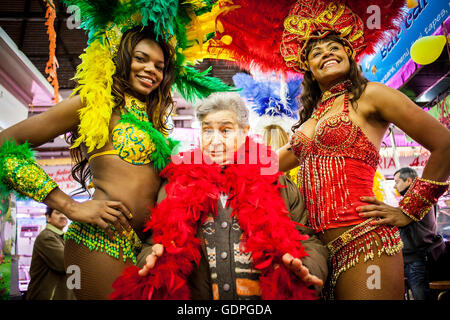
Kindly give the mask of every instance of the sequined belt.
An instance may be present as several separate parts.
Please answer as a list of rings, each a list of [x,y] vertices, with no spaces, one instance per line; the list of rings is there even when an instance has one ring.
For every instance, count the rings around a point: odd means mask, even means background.
[[[142,242],[134,231],[134,230],[126,234],[119,234],[118,232],[114,232],[115,239],[113,240],[107,235],[103,229],[98,226],[76,222],[72,222],[68,228],[67,232],[65,234],[65,240],[72,240],[87,247],[92,251],[93,250],[104,252],[110,256],[119,259],[120,257],[120,252],[121,250],[124,263],[128,257],[135,265],[137,262],[137,255],[141,248]]]
[[[374,246],[376,248],[378,257],[384,253],[388,255],[394,255],[400,252],[403,246],[398,228],[386,225],[370,225],[376,219],[370,218],[346,231],[335,239],[326,244],[329,251],[329,262],[332,273],[326,286],[325,293],[328,299],[334,299],[334,289],[340,274],[354,266],[358,263],[360,254],[362,254],[365,262],[370,259],[373,260],[375,256]],[[378,238],[382,241],[379,243]]]

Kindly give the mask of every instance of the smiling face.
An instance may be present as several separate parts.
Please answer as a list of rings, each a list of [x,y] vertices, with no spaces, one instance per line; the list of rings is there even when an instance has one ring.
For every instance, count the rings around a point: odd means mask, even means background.
[[[323,41],[319,41],[312,45],[312,47],[307,56],[307,60],[312,74],[315,79],[319,84],[320,87],[326,89],[339,82],[347,79],[350,69],[350,61],[344,46],[339,42],[332,40],[325,40]]]
[[[164,77],[164,54],[162,49],[156,42],[149,39],[144,39],[137,44],[134,49],[132,54],[130,67],[129,82],[133,90],[139,95],[146,96],[159,87]]]
[[[230,162],[234,154],[245,141],[249,129],[248,126],[242,128],[238,123],[236,114],[228,110],[223,110],[210,113],[204,117],[201,123],[201,140],[202,152],[210,157],[212,161],[218,164],[224,164]]]

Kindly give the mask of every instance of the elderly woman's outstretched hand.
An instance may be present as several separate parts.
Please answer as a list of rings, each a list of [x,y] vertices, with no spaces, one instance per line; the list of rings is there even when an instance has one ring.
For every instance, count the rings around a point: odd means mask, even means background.
[[[155,265],[158,258],[159,257],[163,254],[164,250],[164,246],[161,244],[156,244],[152,246],[152,253],[146,257],[146,263],[141,270],[138,271],[138,274],[143,277],[148,275],[149,270],[151,270]]]
[[[298,258],[294,258],[291,254],[287,253],[283,255],[282,260],[286,267],[290,269],[298,277],[303,281],[304,281],[307,286],[315,285],[319,286],[323,286],[323,281],[316,276],[310,274],[310,273],[307,267],[303,265],[302,261]]]

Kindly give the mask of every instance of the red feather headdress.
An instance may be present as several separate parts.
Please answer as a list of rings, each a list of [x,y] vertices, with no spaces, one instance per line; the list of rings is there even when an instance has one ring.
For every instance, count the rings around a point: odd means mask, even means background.
[[[271,0],[224,0],[221,6],[231,8],[217,17],[218,31],[214,40],[210,42],[209,51],[213,53],[224,52],[233,57],[240,67],[246,68],[255,63],[263,72],[274,71],[282,72],[293,71],[302,72],[306,70],[303,54],[303,50],[310,39],[323,37],[330,32],[338,33],[347,43],[351,50],[350,54],[359,61],[363,55],[373,53],[378,42],[387,38],[387,33],[397,30],[399,19],[406,1],[402,0],[374,0],[369,3],[375,11],[368,10],[369,5],[365,2],[358,0],[300,0],[296,1],[290,0],[275,1]],[[379,28],[367,30],[367,22],[379,10],[381,23]],[[219,39],[227,39],[226,43]]]

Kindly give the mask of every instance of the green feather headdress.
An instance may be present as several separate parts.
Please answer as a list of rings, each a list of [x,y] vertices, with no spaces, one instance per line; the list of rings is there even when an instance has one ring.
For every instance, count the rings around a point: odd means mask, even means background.
[[[78,67],[74,79],[78,81],[78,85],[72,94],[79,94],[85,106],[80,111],[80,124],[78,129],[79,137],[75,142],[72,147],[85,143],[90,152],[105,145],[109,138],[108,124],[115,104],[111,91],[112,87],[112,77],[115,72],[113,58],[120,41],[123,32],[138,25],[146,26],[151,24],[158,39],[161,37],[175,46],[175,89],[182,95],[185,100],[193,102],[198,98],[204,98],[214,92],[236,90],[216,78],[208,76],[210,69],[202,72],[197,71],[193,66],[197,61],[202,59],[201,45],[205,43],[214,36],[214,31],[208,30],[199,22],[199,18],[214,20],[217,14],[217,6],[216,1],[208,0],[63,0],[66,5],[74,5],[79,8],[82,20],[80,27],[88,33],[88,46],[80,57],[82,62]]]

